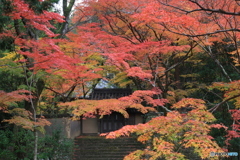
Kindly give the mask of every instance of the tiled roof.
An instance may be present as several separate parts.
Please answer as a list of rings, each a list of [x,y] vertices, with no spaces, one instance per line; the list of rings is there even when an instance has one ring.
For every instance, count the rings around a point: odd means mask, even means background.
[[[127,96],[132,94],[132,90],[130,89],[123,89],[115,88],[113,89],[94,89],[90,96],[90,99],[94,100],[109,99],[113,99],[117,98],[115,99],[122,97]]]
[[[126,96],[128,96],[132,94],[132,90],[130,89],[121,89],[117,88],[116,90],[116,88],[112,89],[113,88],[109,89],[110,88],[106,89],[105,88],[103,89],[94,89],[90,96],[90,99],[93,100],[111,99],[120,98]],[[127,111],[130,113],[136,113],[138,112],[137,109],[132,108],[128,108]]]

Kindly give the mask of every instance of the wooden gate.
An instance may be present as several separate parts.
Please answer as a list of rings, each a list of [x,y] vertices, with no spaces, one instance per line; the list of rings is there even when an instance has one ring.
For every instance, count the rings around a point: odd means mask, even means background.
[[[121,128],[125,125],[125,119],[122,114],[118,113],[112,113],[112,114],[104,116],[101,120],[100,118],[100,133],[104,133],[113,131],[117,130]]]

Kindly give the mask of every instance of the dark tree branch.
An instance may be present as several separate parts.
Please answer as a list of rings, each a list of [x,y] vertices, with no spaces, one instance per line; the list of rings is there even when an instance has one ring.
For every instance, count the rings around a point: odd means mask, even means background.
[[[158,1],[159,3],[165,6],[167,6],[178,10],[186,13],[187,14],[195,12],[203,11],[207,12],[211,12],[208,14],[217,13],[228,15],[240,16],[240,12],[232,12],[221,9],[215,9],[207,8],[198,3],[196,0],[189,0],[189,2],[196,4],[199,8],[200,9],[186,10],[173,5],[167,4],[169,3],[164,3],[159,0]]]
[[[182,62],[189,58],[190,56],[189,55],[192,51],[192,49],[196,47],[198,44],[194,44],[196,45],[192,45],[191,47],[184,57],[180,59],[181,60],[177,63],[176,63],[168,68],[164,71],[166,73],[170,71],[179,65],[183,63]],[[162,76],[158,78],[161,78],[165,75]]]
[[[170,29],[164,24],[163,23],[161,24],[164,28],[165,27],[166,30],[172,33],[180,35],[195,38],[193,37],[198,37],[207,36],[215,34],[228,32],[231,31],[235,31],[240,32],[240,29],[235,28],[227,29],[219,30],[212,32],[210,32],[202,34],[189,34],[181,33],[174,31]]]
[[[240,94],[237,94],[237,95],[230,97],[215,105],[215,106],[208,110],[209,111],[213,112],[218,108],[229,101],[236,98],[240,97]]]

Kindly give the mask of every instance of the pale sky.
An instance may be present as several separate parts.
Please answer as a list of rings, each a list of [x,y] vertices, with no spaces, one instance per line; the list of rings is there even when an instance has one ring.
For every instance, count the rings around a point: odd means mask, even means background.
[[[59,0],[59,3],[56,5],[54,5],[56,9],[60,11],[60,12],[62,16],[62,6],[61,8],[62,4],[62,0]],[[79,3],[83,1],[84,0],[76,0],[74,6],[75,9],[75,6]]]

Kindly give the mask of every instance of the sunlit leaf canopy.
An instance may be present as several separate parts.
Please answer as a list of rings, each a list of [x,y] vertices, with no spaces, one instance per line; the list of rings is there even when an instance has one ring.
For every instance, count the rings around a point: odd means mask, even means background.
[[[126,126],[119,130],[108,134],[108,138],[115,138],[123,135],[128,136],[136,133],[140,142],[150,142],[144,151],[139,150],[129,155],[126,159],[140,159],[146,155],[153,159],[161,158],[170,159],[192,159],[184,152],[189,149],[200,158],[207,158],[210,152],[235,151],[236,145],[239,141],[239,103],[240,99],[239,86],[239,66],[240,62],[239,45],[239,15],[240,6],[239,2],[234,0],[185,0],[181,1],[173,0],[127,0],[85,0],[78,4],[73,0],[69,1],[63,0],[63,16],[53,11],[54,1],[2,0],[0,8],[1,19],[0,26],[0,73],[1,77],[0,90],[0,111],[8,114],[12,117],[3,121],[35,131],[35,128],[50,124],[42,117],[37,119],[38,114],[51,114],[55,115],[63,113],[74,114],[73,118],[102,116],[117,112],[121,113],[128,119],[127,108],[134,108],[143,113],[156,112],[160,115],[144,124]],[[100,100],[86,100],[88,96],[102,78],[118,87],[130,88],[134,91],[132,95],[118,99]]]

